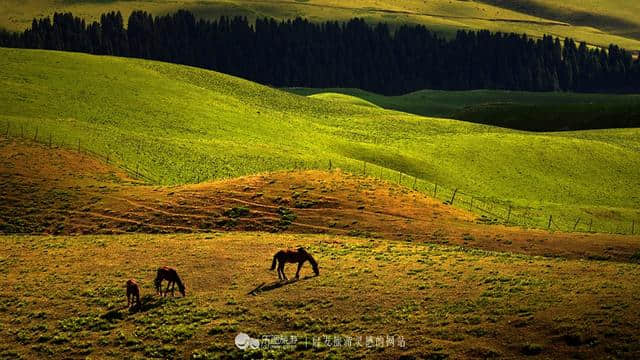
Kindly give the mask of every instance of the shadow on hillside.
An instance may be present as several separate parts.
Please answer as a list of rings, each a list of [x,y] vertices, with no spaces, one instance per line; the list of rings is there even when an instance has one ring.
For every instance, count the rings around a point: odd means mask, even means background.
[[[316,276],[305,276],[305,277],[298,279],[281,280],[273,282],[268,284],[264,283],[264,282],[248,293],[248,295],[256,295],[262,292],[271,291],[283,287],[287,285],[293,284],[299,281],[304,281],[312,278]]]

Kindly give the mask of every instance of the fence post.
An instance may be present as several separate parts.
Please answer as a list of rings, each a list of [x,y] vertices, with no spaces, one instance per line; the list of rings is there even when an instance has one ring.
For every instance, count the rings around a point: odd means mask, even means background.
[[[589,231],[590,233],[592,229],[593,219],[593,218],[590,219],[589,227]]]
[[[436,198],[437,194],[437,191],[438,185],[436,182],[434,188],[434,193],[433,197]]]
[[[363,161],[363,175],[366,176],[366,161]]]
[[[509,224],[512,208],[512,205],[509,205],[507,219],[506,223]]]
[[[453,193],[452,196],[450,203],[451,206],[452,204],[453,206],[454,202],[458,189],[456,188]]]
[[[37,141],[38,131],[38,129],[37,126],[35,132],[34,137],[34,141]]]
[[[399,175],[398,184],[401,184],[402,180],[402,172],[399,172]]]
[[[7,121],[7,127],[5,136],[8,138],[9,136],[10,127],[10,123],[11,122]]]
[[[552,215],[549,216],[548,226],[548,230],[550,229],[552,222]]]
[[[473,206],[474,198],[472,195],[470,202],[470,205],[469,210],[471,211],[473,210]]]
[[[333,169],[332,168],[332,162],[330,158],[329,160],[329,170]]]
[[[632,220],[632,226],[631,235],[634,235],[635,231],[635,220]]]
[[[416,190],[416,187],[417,179],[414,175],[413,190]]]
[[[574,223],[573,231],[575,231],[580,221],[580,217],[578,217],[575,224]]]
[[[78,139],[78,151],[80,154],[81,150],[81,146],[80,139]]]

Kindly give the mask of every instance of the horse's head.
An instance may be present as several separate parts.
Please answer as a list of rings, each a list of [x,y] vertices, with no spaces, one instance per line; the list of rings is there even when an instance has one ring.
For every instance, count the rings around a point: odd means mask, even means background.
[[[186,296],[186,288],[182,283],[178,283],[178,287],[179,291],[183,297]]]
[[[300,247],[299,249],[298,247],[298,251],[304,254],[306,258],[310,263],[316,276],[320,275],[319,274],[319,269],[318,265],[316,261],[304,248]]]
[[[156,289],[156,291],[160,292],[161,290],[161,284],[162,278],[159,276],[157,276],[154,281],[154,285]]]

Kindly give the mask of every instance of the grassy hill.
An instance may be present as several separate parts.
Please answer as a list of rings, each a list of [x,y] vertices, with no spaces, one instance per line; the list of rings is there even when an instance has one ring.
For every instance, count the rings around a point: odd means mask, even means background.
[[[196,235],[52,236],[0,236],[0,260],[4,268],[0,284],[6,291],[0,299],[0,356],[4,358],[186,358],[205,359],[228,358],[355,358],[388,359],[403,356],[418,358],[519,358],[528,355],[557,358],[635,358],[640,353],[638,297],[640,274],[637,264],[545,258],[429,244],[322,235],[290,235],[259,233],[217,233]],[[300,281],[279,283],[275,273],[267,270],[277,249],[304,246],[314,255],[320,265],[320,276],[314,278],[308,265],[302,268]],[[158,265],[169,264],[175,266],[186,285],[186,298],[155,298],[153,280]],[[234,347],[234,338],[240,331],[261,339],[263,334],[297,336],[293,347],[244,353]],[[144,302],[140,311],[127,311],[123,283],[132,276],[139,281]],[[327,346],[322,336],[329,336],[333,345],[335,336],[353,337],[352,346]],[[385,346],[366,346],[366,337],[384,336]],[[405,345],[386,346],[386,336],[402,337]],[[296,267],[291,263],[284,271],[292,277]]]
[[[560,2],[552,0],[527,0],[515,2],[507,0],[481,0],[480,2],[497,6],[532,15],[578,25],[591,26],[615,34],[636,38],[640,35],[640,22],[631,15],[640,11],[640,4],[632,1],[608,0],[569,0]]]
[[[317,98],[333,97],[337,99],[336,94],[346,95],[351,103],[360,99],[386,109],[391,109],[426,116],[450,118],[519,129],[540,131],[551,128],[555,130],[595,128],[604,124],[611,124],[614,118],[617,125],[608,127],[630,127],[626,124],[637,123],[640,113],[640,95],[620,95],[598,94],[525,92],[492,90],[453,91],[423,90],[399,96],[387,96],[352,88],[288,88],[284,90],[297,94]]]
[[[484,199],[491,210],[497,204],[510,204],[523,222],[533,226],[546,226],[546,219],[550,213],[561,229],[570,229],[577,218],[593,220],[599,230],[629,232],[632,220],[639,218],[640,199],[636,192],[640,185],[640,129],[536,134],[437,118],[428,118],[376,108],[303,97],[214,72],[158,62],[45,51],[0,49],[0,129],[10,134],[92,151],[144,175],[155,184],[181,184],[282,169],[339,167],[401,183],[431,194],[435,182],[439,185],[438,197],[450,200],[452,189],[459,188],[457,204],[466,207],[471,198]]]
[[[633,16],[639,10],[636,2],[623,0],[591,0],[585,1],[571,0],[560,3],[550,0],[505,1],[501,0],[465,1],[432,0],[428,1],[410,0],[400,2],[387,0],[370,0],[348,1],[326,0],[272,0],[268,1],[236,0],[227,1],[219,0],[140,1],[91,1],[35,0],[27,2],[16,0],[5,0],[0,5],[0,26],[10,29],[23,29],[28,26],[33,18],[50,15],[54,12],[71,11],[76,15],[89,19],[97,19],[102,13],[116,9],[127,15],[134,10],[146,10],[158,15],[185,8],[202,17],[210,18],[222,15],[243,15],[253,19],[257,17],[272,17],[284,19],[300,16],[314,21],[335,20],[345,20],[357,16],[373,22],[386,22],[393,25],[404,23],[421,23],[449,35],[458,29],[488,29],[494,31],[525,33],[539,37],[545,34],[578,39],[600,46],[614,43],[631,50],[640,50],[640,21]]]
[[[345,94],[334,92],[323,92],[318,94],[309,95],[309,97],[316,99],[324,100],[332,102],[344,103],[348,104],[364,106],[378,108],[379,106],[375,104],[360,97]]]
[[[258,231],[275,233],[324,234],[461,246],[481,250],[509,252],[533,256],[556,256],[568,259],[596,259],[620,262],[636,262],[640,249],[640,236],[574,232],[552,232],[491,224],[464,208],[449,206],[428,195],[379,179],[351,174],[338,170],[293,170],[273,172],[222,180],[168,187],[143,184],[125,174],[112,164],[79,151],[35,143],[30,139],[6,138],[0,133],[0,189],[4,202],[0,209],[0,234],[105,235],[132,233],[164,234],[169,233],[195,233],[223,231]],[[586,230],[583,223],[578,230]]]

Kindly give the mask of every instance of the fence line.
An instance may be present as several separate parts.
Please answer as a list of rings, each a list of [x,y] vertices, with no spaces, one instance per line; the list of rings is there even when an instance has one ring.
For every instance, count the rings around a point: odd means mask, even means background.
[[[491,199],[461,191],[457,188],[449,189],[441,184],[429,181],[398,171],[381,167],[377,171],[373,170],[377,165],[366,162],[366,168],[377,178],[389,181],[426,194],[447,204],[471,211],[481,216],[478,221],[496,224],[515,225],[530,228],[548,229],[552,231],[573,232],[596,232],[626,234],[634,235],[640,233],[637,220],[619,221],[612,220],[608,222],[601,221],[596,223],[592,217],[586,218],[582,216],[570,218],[557,212],[549,212],[539,208],[516,206],[509,202],[495,199]],[[332,168],[341,168],[347,172],[357,175],[368,176],[361,170],[364,166],[351,165],[347,162],[342,163],[332,160]],[[551,218],[550,226],[547,226],[547,221]],[[385,172],[391,173],[385,176]]]
[[[331,170],[340,169],[350,174],[375,178],[397,184],[406,188],[423,193],[441,201],[445,204],[459,207],[480,215],[478,221],[493,224],[503,224],[567,232],[597,232],[627,234],[635,235],[640,229],[639,222],[633,219],[629,222],[615,221],[606,222],[602,221],[596,223],[592,217],[588,219],[580,217],[573,219],[562,218],[561,214],[544,212],[544,209],[536,209],[532,207],[515,207],[511,202],[488,198],[467,193],[457,188],[449,189],[443,185],[398,171],[365,161],[328,159],[311,161],[293,161],[291,166],[280,170],[294,169],[299,170],[306,169]],[[130,176],[151,184],[164,184],[164,177],[156,175],[139,161],[132,167],[126,160],[124,151],[108,151],[104,154],[90,148],[77,138],[77,147],[70,143],[66,144],[62,137],[55,138],[52,131],[45,135],[36,125],[33,134],[33,140],[52,147],[56,144],[60,147],[75,148],[78,152],[88,154],[120,168]],[[229,178],[233,177],[230,171],[220,173],[218,168],[214,168],[205,175],[198,171],[186,182]],[[30,138],[22,123],[19,130],[8,121],[3,133],[8,139],[15,132],[14,136],[26,139]],[[139,156],[141,146],[138,140],[137,152]]]

